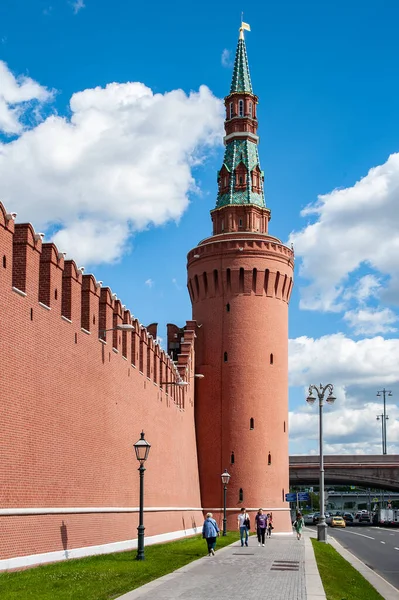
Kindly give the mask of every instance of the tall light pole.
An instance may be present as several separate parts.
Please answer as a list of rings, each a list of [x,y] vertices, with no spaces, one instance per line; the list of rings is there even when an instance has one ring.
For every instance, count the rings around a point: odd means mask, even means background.
[[[383,444],[382,442],[383,450],[383,454],[386,455],[387,453],[387,443],[386,426],[386,422],[389,418],[386,414],[386,394],[390,397],[392,396],[392,391],[384,389],[377,391],[377,397],[381,397],[381,393],[383,396],[383,415],[381,415],[382,421],[382,430]],[[381,417],[378,415],[377,420]]]
[[[324,492],[324,468],[323,445],[323,403],[325,394],[328,389],[329,394],[326,399],[326,403],[333,404],[336,398],[333,394],[333,385],[329,383],[323,387],[321,383],[319,387],[313,384],[309,386],[308,396],[306,399],[309,405],[313,405],[316,399],[313,395],[313,391],[315,391],[319,402],[319,448],[320,470],[319,489],[320,487],[320,517],[317,526],[317,537],[318,541],[325,542],[327,541],[327,525],[325,521]]]
[[[134,445],[136,457],[140,464],[139,470],[140,476],[140,504],[139,515],[138,536],[138,549],[136,557],[136,560],[145,560],[144,549],[144,519],[143,515],[144,511],[144,472],[145,470],[144,463],[147,459],[151,445],[145,440],[144,431],[142,431],[140,439]]]
[[[226,468],[225,470],[221,475],[222,482],[224,487],[224,494],[223,515],[223,536],[226,536],[227,530],[226,506],[227,485],[228,485],[231,476],[228,472]]]

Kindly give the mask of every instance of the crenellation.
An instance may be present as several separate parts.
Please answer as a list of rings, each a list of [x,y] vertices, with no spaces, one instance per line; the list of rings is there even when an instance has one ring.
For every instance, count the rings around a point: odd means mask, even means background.
[[[113,331],[112,332],[112,336],[113,348],[120,350],[122,340],[121,331],[116,328],[123,323],[123,312],[121,300],[117,299],[115,294],[114,302],[114,306],[112,322]]]
[[[73,323],[81,323],[81,305],[82,275],[78,270],[76,263],[72,260],[66,260],[64,263],[64,267],[62,281],[62,291],[61,314]]]
[[[62,297],[62,286],[64,266],[64,256],[58,252],[57,247],[52,243],[42,244],[42,252],[40,258],[39,283],[39,301],[53,310],[57,315],[61,315]]]
[[[13,239],[13,266],[12,285],[18,289],[26,293],[33,299],[38,301],[39,293],[39,284],[40,256],[42,249],[42,241],[41,236],[37,237],[33,228],[29,222],[24,224],[16,224]]]
[[[112,290],[108,287],[103,287],[100,289],[99,312],[99,337],[105,341],[112,340],[112,331],[106,331],[108,330],[112,330],[113,326],[114,298],[113,300],[112,295]]]
[[[100,296],[100,290],[97,286],[95,278],[92,274],[82,275],[81,296],[81,327],[87,331],[92,332],[98,331],[98,320]]]

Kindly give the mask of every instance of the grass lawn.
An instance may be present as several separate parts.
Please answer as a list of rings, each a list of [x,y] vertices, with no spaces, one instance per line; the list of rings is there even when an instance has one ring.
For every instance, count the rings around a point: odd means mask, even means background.
[[[199,535],[190,538],[165,544],[153,545],[145,548],[145,561],[135,561],[136,551],[116,553],[66,561],[38,567],[23,571],[0,574],[0,600],[110,600],[179,568],[207,554],[206,542]],[[217,549],[232,543],[239,538],[239,532],[228,532],[227,536],[217,538]]]
[[[345,560],[333,547],[328,544],[320,543],[316,539],[312,539],[313,548],[324,589],[328,600],[383,600],[383,598],[360,573]]]

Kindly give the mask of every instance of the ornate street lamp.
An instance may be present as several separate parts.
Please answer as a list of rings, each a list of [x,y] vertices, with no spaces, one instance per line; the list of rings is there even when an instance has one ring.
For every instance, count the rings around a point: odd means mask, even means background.
[[[144,549],[144,531],[145,529],[143,520],[144,504],[144,473],[145,469],[144,464],[147,459],[151,445],[145,440],[144,431],[142,431],[140,439],[134,445],[136,457],[140,464],[139,468],[140,480],[140,506],[138,532],[138,548],[136,560],[145,560]]]
[[[223,520],[223,536],[226,536],[227,530],[226,508],[226,502],[227,486],[229,482],[231,476],[228,472],[226,468],[225,470],[221,475],[222,483],[224,487],[224,491]]]
[[[376,396],[379,397],[383,394],[383,415],[381,415],[382,423],[382,446],[383,454],[386,455],[387,453],[387,426],[386,421],[390,418],[386,414],[386,394],[390,397],[392,396],[392,392],[384,388],[377,392]],[[379,420],[379,414],[376,419]]]
[[[308,396],[306,400],[309,405],[313,405],[316,399],[313,395],[313,391],[315,391],[319,402],[319,448],[320,470],[319,484],[320,490],[319,494],[320,502],[320,517],[317,526],[317,537],[318,541],[325,542],[327,541],[327,525],[325,521],[324,492],[324,468],[323,445],[323,402],[326,391],[328,390],[329,394],[325,401],[329,404],[333,404],[336,399],[333,393],[333,384],[328,384],[323,387],[321,383],[319,387],[312,384],[309,388]]]

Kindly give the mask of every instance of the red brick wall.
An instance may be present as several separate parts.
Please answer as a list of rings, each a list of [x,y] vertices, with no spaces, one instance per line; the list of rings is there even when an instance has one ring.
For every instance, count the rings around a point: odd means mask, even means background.
[[[14,224],[0,203],[0,362],[1,366],[0,505],[1,509],[75,507],[137,507],[139,503],[139,479],[133,445],[139,438],[142,428],[152,446],[145,475],[145,507],[200,508],[200,501],[193,409],[193,333],[185,332],[191,350],[179,359],[179,374],[191,384],[184,388],[160,387],[159,374],[154,384],[154,365],[162,358],[165,381],[176,381],[179,375],[169,359],[130,316],[113,297],[109,288],[97,289],[94,277],[86,278],[82,287],[82,274],[51,245],[42,253],[41,239],[36,240],[31,226],[17,225],[18,241],[14,252],[23,257],[21,268],[14,263],[14,275],[23,284],[26,297],[12,289]],[[0,516],[0,559],[61,550],[67,534],[69,549],[137,538],[138,513],[102,513],[72,515]],[[146,515],[146,536],[175,531],[203,522],[200,510],[157,512]],[[135,338],[135,351],[139,357],[139,344],[143,342],[145,361],[150,340],[151,375],[139,373],[139,361],[132,367],[131,337]],[[99,339],[99,326],[111,327],[121,321],[135,324],[135,333],[108,332],[105,343]],[[39,297],[50,304],[50,310],[39,304]],[[63,309],[68,311],[69,320],[61,317]]]

